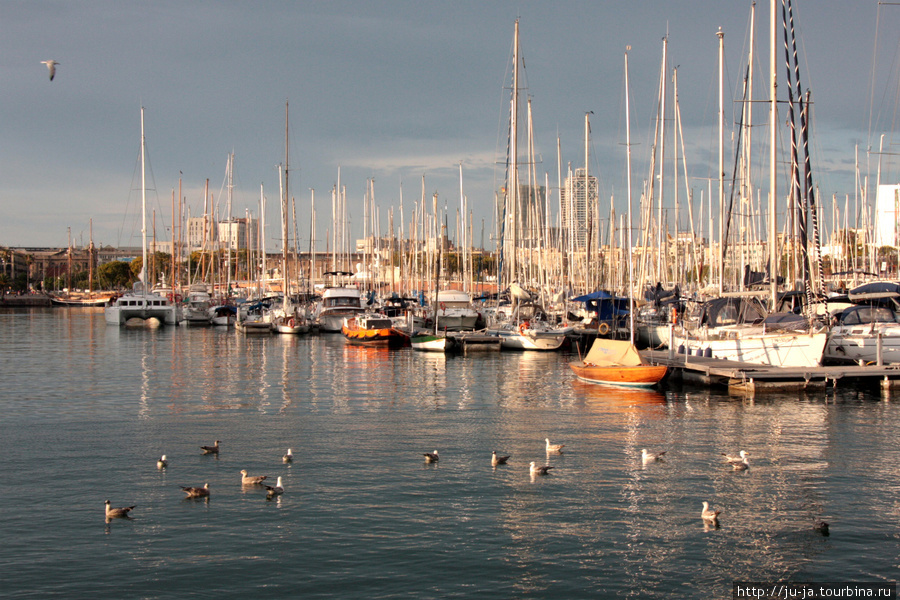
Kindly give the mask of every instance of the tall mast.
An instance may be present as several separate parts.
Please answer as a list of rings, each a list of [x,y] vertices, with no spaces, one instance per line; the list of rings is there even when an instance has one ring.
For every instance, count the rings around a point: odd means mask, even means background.
[[[634,292],[633,288],[632,229],[632,180],[630,129],[629,77],[628,72],[628,52],[631,47],[627,45],[625,55],[625,96],[626,130],[627,198],[627,243],[628,275],[629,321],[630,342],[634,344]]]
[[[776,256],[777,251],[776,238],[777,233],[776,214],[777,185],[776,170],[777,146],[777,98],[776,47],[776,0],[770,0],[770,140],[770,173],[768,210],[769,216],[768,239],[770,292],[771,307],[774,311],[777,301],[777,289]]]
[[[719,262],[720,268],[718,293],[722,294],[724,289],[725,267],[724,250],[725,246],[724,233],[724,220],[725,216],[724,205],[724,32],[719,28],[717,35],[719,42],[719,144],[718,167],[719,189]]]
[[[144,107],[141,107],[141,179],[142,183],[141,187],[142,193],[142,267],[141,271],[142,293],[146,298],[147,272],[147,237],[146,214],[145,154],[144,117]]]

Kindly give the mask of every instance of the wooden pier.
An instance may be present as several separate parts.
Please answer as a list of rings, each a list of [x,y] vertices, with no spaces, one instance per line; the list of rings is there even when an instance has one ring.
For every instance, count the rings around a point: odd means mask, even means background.
[[[883,390],[900,389],[900,364],[856,366],[848,365],[811,367],[778,367],[681,354],[670,355],[668,351],[645,350],[640,352],[649,362],[668,366],[670,370],[668,377],[685,382],[719,387],[723,386],[734,392],[794,391],[820,388],[864,382],[874,385],[879,384]]]

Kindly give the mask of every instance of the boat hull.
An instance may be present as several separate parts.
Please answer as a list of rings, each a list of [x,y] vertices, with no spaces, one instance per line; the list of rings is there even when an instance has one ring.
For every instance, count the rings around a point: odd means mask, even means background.
[[[736,333],[734,337],[696,337],[673,334],[673,345],[681,352],[702,356],[747,363],[781,367],[815,367],[821,364],[827,340],[826,332],[812,333],[775,333],[741,334]]]
[[[414,350],[433,352],[446,352],[455,348],[455,344],[452,338],[448,336],[424,335],[418,335],[410,337],[410,344]]]
[[[582,361],[573,361],[568,364],[578,379],[590,383],[637,388],[646,388],[655,386],[666,376],[668,369],[665,365],[639,365],[631,366],[623,365],[605,366],[587,365]]]

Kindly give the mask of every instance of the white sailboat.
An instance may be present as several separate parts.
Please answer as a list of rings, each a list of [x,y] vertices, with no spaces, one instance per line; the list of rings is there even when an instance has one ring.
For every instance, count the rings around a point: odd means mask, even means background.
[[[139,326],[156,327],[163,324],[176,325],[179,320],[179,309],[167,296],[150,292],[147,280],[147,238],[146,205],[145,154],[144,119],[144,108],[141,106],[141,170],[142,204],[142,268],[139,281],[135,282],[132,290],[117,298],[113,304],[105,308],[105,319],[107,324],[134,327]]]
[[[782,367],[815,367],[821,364],[827,340],[825,328],[817,325],[810,319],[793,320],[786,323],[775,312],[764,318],[751,323],[736,322],[703,325],[691,332],[680,330],[672,333],[672,345],[685,353],[742,362]],[[777,176],[777,130],[778,126],[776,84],[776,34],[775,3],[771,2],[770,89],[770,161],[768,223],[768,254],[770,269],[770,306],[773,311],[777,304],[778,286],[777,266],[779,262],[776,246],[777,233],[776,222]],[[723,77],[724,63],[724,34],[719,30],[720,83],[719,88],[719,128],[720,216],[724,211],[724,179],[723,157],[724,135],[722,128],[724,121]],[[720,218],[720,245],[722,242],[722,227]],[[733,297],[719,300],[737,300]],[[722,287],[722,277],[720,276],[720,291]]]

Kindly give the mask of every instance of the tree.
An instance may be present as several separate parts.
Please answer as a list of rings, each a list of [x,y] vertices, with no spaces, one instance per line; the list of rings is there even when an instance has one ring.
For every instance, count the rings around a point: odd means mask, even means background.
[[[101,265],[97,268],[97,275],[99,287],[117,289],[126,288],[130,287],[135,278],[132,273],[130,264],[120,261],[112,261]]]

